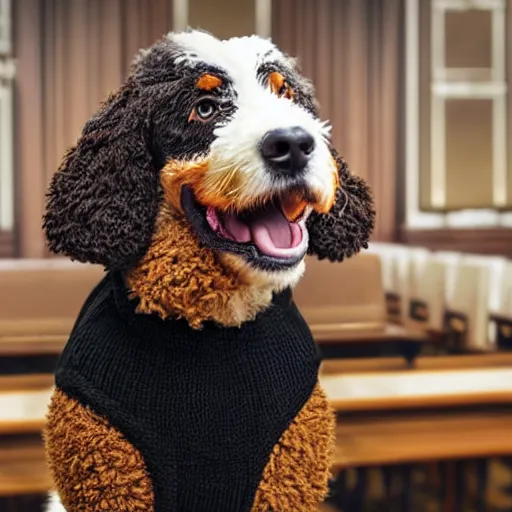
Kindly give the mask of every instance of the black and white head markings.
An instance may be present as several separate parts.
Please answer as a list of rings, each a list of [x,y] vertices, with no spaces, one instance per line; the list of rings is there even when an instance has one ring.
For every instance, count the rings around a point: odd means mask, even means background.
[[[282,53],[269,41],[254,36],[221,41],[201,31],[169,35],[159,46],[141,56],[137,64],[137,74],[143,80],[158,80],[158,71],[164,67],[173,69],[175,92],[169,106],[155,105],[154,143],[155,150],[165,174],[163,185],[181,191],[176,199],[193,225],[201,242],[220,251],[240,255],[253,266],[266,270],[278,270],[294,268],[303,260],[308,248],[308,235],[305,223],[310,210],[328,211],[333,202],[337,184],[337,170],[328,146],[329,127],[318,119],[314,105],[313,87],[297,71],[295,61]],[[169,71],[161,70],[161,79],[167,80]]]
[[[48,195],[44,225],[51,250],[79,260],[102,264],[109,269],[127,270],[137,265],[151,246],[162,212],[187,221],[200,246],[210,248],[224,261],[283,286],[292,285],[301,275],[306,252],[337,260],[354,253],[366,243],[373,223],[372,203],[365,184],[350,173],[329,144],[329,125],[318,118],[313,85],[301,75],[296,61],[279,50],[271,41],[254,36],[222,41],[201,31],[170,34],[137,55],[127,80],[87,123],[76,145],[66,155],[59,172],[54,175]],[[338,202],[348,203],[348,207],[338,208]]]

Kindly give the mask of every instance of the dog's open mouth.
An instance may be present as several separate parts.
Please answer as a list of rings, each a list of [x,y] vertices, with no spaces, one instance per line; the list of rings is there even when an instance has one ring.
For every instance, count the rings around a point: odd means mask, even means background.
[[[296,256],[300,251],[303,238],[303,228],[300,222],[289,222],[281,209],[279,202],[276,200],[259,208],[238,214],[234,212],[222,213],[212,207],[207,207],[206,216],[208,223],[213,230],[221,236],[236,243],[253,243],[262,254],[278,258],[288,258]]]
[[[299,217],[290,222],[284,212],[281,200],[277,197],[261,206],[252,208],[241,212],[230,211],[224,212],[210,206],[203,206],[197,202],[191,189],[184,185],[182,192],[182,205],[187,216],[202,243],[218,250],[244,255],[250,262],[268,269],[288,268],[297,264],[306,255],[308,243],[308,234],[305,226],[306,216],[304,210]]]

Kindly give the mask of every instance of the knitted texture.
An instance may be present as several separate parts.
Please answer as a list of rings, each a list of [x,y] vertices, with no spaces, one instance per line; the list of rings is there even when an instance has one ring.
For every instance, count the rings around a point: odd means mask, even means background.
[[[98,286],[81,315],[61,358],[56,376],[56,385],[67,395],[106,419],[110,425],[120,431],[142,456],[154,485],[155,511],[234,512],[250,511],[261,476],[274,447],[311,395],[317,381],[319,355],[308,328],[292,301],[290,289],[276,296],[269,308],[239,328],[222,328],[206,322],[201,330],[192,330],[184,320],[166,321],[154,315],[139,315],[134,312],[138,302],[129,300],[120,273],[110,273]]]
[[[332,148],[332,154],[336,161],[338,168],[340,183],[333,206],[327,214],[312,213],[308,219],[307,226],[310,236],[308,253],[316,256],[320,259],[328,259],[332,261],[340,261],[357,253],[363,248],[367,248],[369,240],[375,224],[375,213],[373,199],[369,188],[362,178],[354,175],[350,172],[346,163]]]

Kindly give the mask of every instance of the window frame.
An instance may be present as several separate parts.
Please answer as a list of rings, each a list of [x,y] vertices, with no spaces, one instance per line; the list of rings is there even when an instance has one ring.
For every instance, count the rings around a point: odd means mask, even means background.
[[[507,201],[506,191],[507,179],[507,134],[506,129],[507,117],[506,92],[498,82],[501,78],[506,85],[506,59],[505,52],[506,42],[501,31],[493,31],[493,79],[495,83],[476,84],[452,83],[440,80],[433,84],[431,112],[438,108],[437,114],[442,114],[442,103],[434,101],[436,94],[445,98],[454,97],[492,97],[497,103],[494,107],[493,124],[500,129],[502,136],[493,141],[493,154],[501,154],[494,161],[494,167],[498,167],[498,172],[493,172],[493,192],[495,208],[485,209],[472,209],[449,212],[423,211],[420,204],[420,47],[420,0],[405,0],[405,83],[406,87],[405,104],[405,182],[405,230],[471,229],[476,227],[507,228],[512,227],[512,212],[499,210]],[[502,31],[506,28],[506,0],[431,0],[433,4],[430,16],[444,16],[443,9],[480,8],[493,8],[493,30],[497,19]],[[431,203],[433,207],[443,207],[445,202],[444,185],[444,163],[438,164],[445,154],[440,150],[444,146],[443,131],[437,122],[436,129],[437,137],[432,137],[430,153],[436,155],[431,166],[437,170],[430,176],[431,188]],[[439,74],[439,53],[444,51],[444,44],[432,44],[435,37],[431,37],[431,65],[432,77]],[[432,115],[431,126],[439,120],[439,116]],[[497,13],[499,9],[503,10],[501,20]],[[441,38],[443,42],[445,36],[443,31]]]

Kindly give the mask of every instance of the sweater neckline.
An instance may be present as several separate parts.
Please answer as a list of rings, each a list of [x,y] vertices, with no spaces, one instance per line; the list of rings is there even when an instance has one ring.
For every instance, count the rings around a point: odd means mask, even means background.
[[[178,323],[188,326],[186,320],[180,319],[163,319],[155,314],[145,314],[136,312],[137,305],[139,304],[139,298],[129,298],[129,290],[126,285],[121,272],[111,270],[106,277],[110,282],[116,307],[122,318],[130,324],[136,323],[144,328],[153,325],[161,329],[171,325]],[[272,300],[268,307],[257,315],[256,320],[274,307],[279,307],[279,309],[287,309],[292,307],[293,301],[291,288],[287,288],[278,293],[274,293]],[[227,329],[239,329],[236,327],[224,327],[214,322],[206,322],[204,326],[208,328]],[[252,322],[245,322],[242,326]]]

